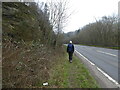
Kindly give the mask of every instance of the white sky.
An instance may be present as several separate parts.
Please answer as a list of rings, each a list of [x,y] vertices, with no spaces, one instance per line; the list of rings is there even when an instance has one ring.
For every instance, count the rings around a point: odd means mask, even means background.
[[[74,11],[74,14],[73,12],[69,19],[67,25],[64,29],[63,31],[66,33],[67,32],[78,30],[80,28],[81,28],[87,24],[91,23],[95,21],[95,17],[97,20],[103,16],[107,16],[111,15],[110,16],[114,14],[117,15],[118,13],[118,3],[120,0],[68,0],[69,2],[68,6],[66,6],[70,9],[68,9],[68,13],[70,13]],[[44,0],[45,2],[47,0]],[[41,0],[38,1],[43,1]]]
[[[71,16],[65,29],[64,30],[65,33],[70,31],[74,31],[79,29],[80,28],[81,28],[87,24],[88,24],[95,21],[95,17],[98,21],[98,19],[105,15],[107,16],[111,15],[110,16],[114,14],[117,15],[118,13],[118,3],[120,0],[70,0],[70,5],[73,6],[69,9],[74,10],[75,10],[75,13],[71,15]]]

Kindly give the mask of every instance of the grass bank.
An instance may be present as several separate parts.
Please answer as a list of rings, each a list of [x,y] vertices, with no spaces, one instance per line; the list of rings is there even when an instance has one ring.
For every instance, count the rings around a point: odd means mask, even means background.
[[[7,40],[2,43],[2,72],[3,70],[2,77],[2,88],[33,88],[37,84],[41,82],[42,83],[46,81],[48,81],[49,77],[49,72],[50,70],[57,61],[56,60],[60,57],[62,57],[62,51],[63,51],[61,47],[57,48],[58,49],[54,49],[51,47],[47,47],[44,45],[39,45],[39,43],[36,43],[32,45],[21,44],[16,46],[11,42],[8,40]]]
[[[42,86],[42,84],[41,83],[37,84],[42,87],[51,88],[99,88],[99,86],[96,82],[94,78],[92,77],[87,69],[79,59],[75,56],[73,56],[73,62],[71,63],[69,63],[68,58],[67,52],[66,54],[65,52],[64,57],[59,57],[58,62],[50,69],[50,73],[49,71],[50,76],[49,80],[45,82],[48,82],[48,86]]]

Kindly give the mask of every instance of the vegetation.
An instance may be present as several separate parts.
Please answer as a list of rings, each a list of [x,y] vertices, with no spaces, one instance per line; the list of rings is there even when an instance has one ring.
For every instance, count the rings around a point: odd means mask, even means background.
[[[118,30],[118,23],[117,19],[118,21],[117,17],[113,16],[105,16],[103,17],[99,20],[95,20],[97,21],[93,23],[91,23],[85,26],[81,29],[79,29],[74,32],[72,32],[65,34],[66,39],[65,42],[66,43],[70,40],[71,40],[75,43],[78,44],[91,45],[105,47],[119,47],[118,42],[120,42],[120,38],[117,36],[119,36],[118,33],[119,35]]]
[[[15,48],[15,46],[11,43],[9,43],[7,47],[3,49],[3,54],[2,69],[3,71],[2,76],[2,84],[3,88],[30,88],[34,87],[37,83],[41,81],[41,83],[44,82],[49,79],[49,71],[52,66],[52,62],[55,62],[59,56],[62,57],[62,55],[57,53],[57,50],[51,49],[47,47],[41,45],[37,46],[31,47],[20,46],[19,48]],[[60,51],[59,49],[60,53],[63,53]]]
[[[49,82],[49,87],[55,88],[54,87],[62,88],[62,87],[89,88],[97,88],[99,87],[95,81],[91,76],[88,71],[78,59],[74,55],[73,62],[74,63],[69,64],[69,63],[66,56],[67,56],[64,50],[62,49],[66,49],[62,46],[63,42],[64,38],[65,40],[64,42],[69,42],[67,41],[72,39],[73,43],[89,45],[110,46],[110,47],[117,46],[118,48],[118,42],[117,37],[118,39],[117,27],[118,21],[117,23],[116,17],[104,17],[100,20],[85,26],[81,29],[80,29],[73,33],[63,34],[62,35],[62,31],[67,20],[68,16],[66,16],[67,7],[66,9],[67,2],[65,1],[54,2],[50,1],[52,2],[46,3],[41,2],[40,4],[32,2],[3,2],[2,5],[2,61],[2,68],[3,72],[2,83],[3,88],[15,88],[44,87],[41,85],[45,82]],[[18,0],[21,1],[23,0]]]
[[[52,45],[54,41],[54,39],[52,38],[50,38],[51,39],[53,40],[49,40],[49,36],[55,35],[53,31],[52,32],[52,27],[49,22],[45,11],[44,12],[40,9],[39,8],[36,3],[14,3],[10,2],[8,3],[3,3],[3,32],[4,30],[3,35],[3,44],[5,40],[9,38],[10,39],[12,39],[9,41],[16,41],[16,44],[18,44],[18,42],[32,43],[34,44],[36,42],[41,44],[45,44],[46,46],[46,43],[50,45]],[[48,42],[49,41],[49,44]]]
[[[43,82],[49,79],[49,70],[52,66],[52,62],[55,62],[62,54],[61,32],[58,31],[54,31],[53,27],[54,27],[49,18],[51,13],[49,11],[48,6],[47,4],[42,2],[41,2],[39,6],[37,3],[31,2],[3,2],[2,5],[2,25],[3,29],[2,40],[2,56],[3,60],[2,63],[3,74],[3,78],[2,82],[3,88],[19,88],[32,87],[36,85],[39,81]],[[59,36],[57,33],[55,32],[59,32]],[[61,9],[63,9],[62,6]],[[54,4],[56,3],[51,3]],[[60,21],[62,20],[61,18]]]
[[[68,57],[67,53],[63,52],[65,53],[63,57],[59,58],[59,60],[55,66],[50,69],[50,79],[48,81],[49,85],[45,87],[50,88],[52,87],[53,88],[99,88],[99,86],[94,79],[90,74],[89,72],[81,61],[75,56],[73,56],[73,61],[74,62],[70,63],[69,64]],[[42,86],[42,84],[38,84],[38,86]]]

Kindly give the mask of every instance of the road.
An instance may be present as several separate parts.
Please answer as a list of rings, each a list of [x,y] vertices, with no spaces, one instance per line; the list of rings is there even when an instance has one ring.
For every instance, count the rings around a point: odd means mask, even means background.
[[[120,66],[119,65],[119,69],[118,69],[118,50],[109,49],[96,47],[87,46],[77,45],[73,45],[75,46],[75,50],[80,53],[93,63],[103,71],[111,77],[118,82],[120,78],[118,80],[118,72],[119,71],[117,70],[120,70]],[[120,76],[120,73],[119,74]]]

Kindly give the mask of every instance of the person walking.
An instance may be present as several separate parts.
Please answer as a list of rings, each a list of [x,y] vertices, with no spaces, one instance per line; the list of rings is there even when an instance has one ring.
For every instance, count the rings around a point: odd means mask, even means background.
[[[71,40],[67,47],[67,51],[69,56],[69,62],[72,63],[72,58],[74,51],[74,44],[73,46],[72,42]]]

